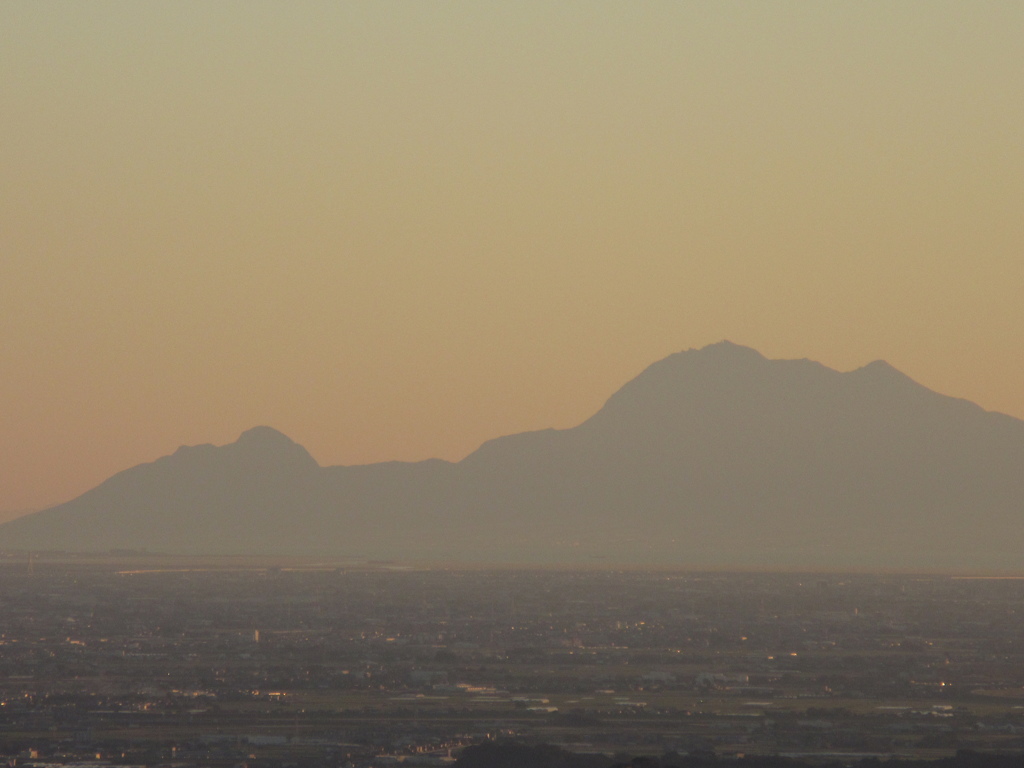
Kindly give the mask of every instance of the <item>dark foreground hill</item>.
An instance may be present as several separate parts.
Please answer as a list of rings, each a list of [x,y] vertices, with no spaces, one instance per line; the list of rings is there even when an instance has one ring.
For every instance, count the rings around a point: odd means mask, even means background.
[[[725,342],[676,354],[654,364],[612,396],[602,409],[576,428],[525,433],[494,439],[460,462],[387,463],[345,467],[320,467],[301,446],[267,426],[249,430],[234,445],[184,447],[168,457],[121,472],[77,499],[0,526],[1,548],[92,550],[126,548],[185,553],[268,553],[477,561],[651,563],[697,567],[918,568],[1018,569],[1024,566],[1024,422],[926,389],[881,361],[844,374],[807,360],[767,360],[754,350]]]

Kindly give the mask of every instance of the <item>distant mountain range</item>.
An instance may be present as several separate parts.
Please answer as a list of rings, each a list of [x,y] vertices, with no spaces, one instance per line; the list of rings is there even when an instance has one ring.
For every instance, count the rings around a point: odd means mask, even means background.
[[[681,352],[655,363],[615,393],[597,413],[575,428],[521,433],[489,441],[459,463],[441,461],[322,467],[299,445],[268,426],[250,429],[231,445],[182,447],[171,455],[124,471],[70,502],[0,525],[0,548],[87,551],[126,548],[185,554],[296,554],[339,557],[534,563],[613,563],[695,567],[863,568],[1024,570],[1024,422],[929,390],[880,360],[846,374],[807,360],[770,360],[751,349],[725,342]]]

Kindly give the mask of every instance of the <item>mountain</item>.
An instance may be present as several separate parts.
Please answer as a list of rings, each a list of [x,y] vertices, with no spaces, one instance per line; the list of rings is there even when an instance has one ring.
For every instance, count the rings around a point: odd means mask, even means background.
[[[752,349],[725,342],[678,353],[654,364],[615,393],[597,413],[575,428],[524,433],[490,440],[460,462],[429,461],[321,468],[302,447],[273,429],[257,426],[231,445],[183,447],[170,456],[122,472],[73,501],[0,525],[1,548],[93,550],[128,548],[187,553],[277,553],[498,562],[612,562],[711,567],[1022,569],[1024,560],[1024,422],[927,389],[880,360],[846,374],[807,360],[768,360]]]

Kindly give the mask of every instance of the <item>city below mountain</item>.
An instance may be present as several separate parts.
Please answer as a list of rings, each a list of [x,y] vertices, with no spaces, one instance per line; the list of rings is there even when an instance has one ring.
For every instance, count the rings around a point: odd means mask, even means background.
[[[750,348],[723,342],[661,359],[615,393],[595,415],[575,428],[524,433],[491,440],[459,463],[441,461],[322,467],[299,445],[268,426],[250,429],[231,445],[183,447],[170,456],[123,471],[74,500],[0,525],[0,549],[104,552],[116,548],[183,554],[269,554],[473,563],[612,564],[697,568],[767,568],[1016,571],[1024,567],[1024,422],[930,391],[880,360],[846,374],[807,360],[769,360]]]

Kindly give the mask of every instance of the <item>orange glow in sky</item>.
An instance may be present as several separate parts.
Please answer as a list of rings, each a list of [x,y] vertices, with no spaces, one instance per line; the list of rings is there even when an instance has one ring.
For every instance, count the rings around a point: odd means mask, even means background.
[[[728,338],[772,357],[807,357],[846,371],[880,357],[932,389],[1024,418],[1024,199],[1022,2],[864,1],[840,3],[514,3],[37,2],[0,5],[0,517],[69,500],[120,470],[171,452],[180,444],[228,443],[252,425],[270,424],[304,445],[323,464],[461,457],[498,434],[578,424],[646,365],[679,350]]]

